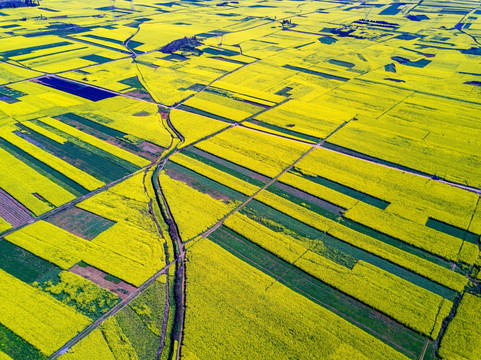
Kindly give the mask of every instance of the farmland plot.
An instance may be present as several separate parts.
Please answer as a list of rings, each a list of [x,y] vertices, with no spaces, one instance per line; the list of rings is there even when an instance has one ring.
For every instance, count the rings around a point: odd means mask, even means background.
[[[110,3],[44,0],[37,7],[0,8],[0,289],[0,360],[45,360],[53,354],[64,360],[245,359],[477,359],[480,351],[477,321],[481,274],[480,127],[481,85],[479,4],[471,0],[404,3],[375,0],[367,3],[276,1],[118,1]]]

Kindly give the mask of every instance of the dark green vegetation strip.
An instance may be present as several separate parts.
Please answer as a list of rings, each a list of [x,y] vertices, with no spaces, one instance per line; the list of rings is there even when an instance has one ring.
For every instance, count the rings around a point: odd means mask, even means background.
[[[227,197],[232,200],[244,201],[247,197],[239,192],[215,181],[183,166],[169,161],[165,167],[166,171],[172,170],[176,172],[179,176],[175,177],[182,181],[186,182],[190,186],[199,191],[208,194],[212,194],[218,198],[221,197]]]
[[[230,98],[231,97],[240,101],[249,103],[255,106],[266,108],[269,105],[265,105],[266,102],[271,104],[271,106],[272,106],[277,103],[269,100],[266,100],[263,98],[253,96],[249,94],[245,94],[241,92],[236,92],[232,90],[227,91],[221,88],[218,88],[213,85],[212,85],[208,87],[210,92],[216,91],[226,93],[228,93]],[[246,100],[241,96],[246,96],[251,100]],[[260,100],[260,103],[256,102],[256,100]]]
[[[89,191],[68,177],[32,156],[21,149],[2,138],[0,138],[0,146],[18,159],[26,164],[39,173],[48,178],[58,185],[65,189],[76,196],[87,194]],[[20,133],[16,134],[25,139],[27,138],[24,134]]]
[[[104,125],[86,118],[73,113],[68,113],[55,117],[59,120],[69,125],[68,119],[73,120],[80,123],[99,131],[109,136],[120,138],[124,138],[127,134]]]
[[[351,323],[360,327],[377,338],[412,358],[413,354],[420,355],[423,349],[425,338],[373,309],[333,288],[265,250],[225,227],[221,227],[217,231],[210,235],[209,239],[252,266],[262,271],[276,280],[309,299],[342,317]]]
[[[19,127],[28,133],[28,137],[41,145],[46,151],[75,166],[102,181],[108,183],[123,177],[139,169],[139,167],[106,152],[47,125],[39,121],[35,121],[36,124],[69,140],[63,144],[61,144],[20,124]]]
[[[11,275],[26,283],[40,282],[49,277],[54,276],[60,273],[61,269],[55,265],[31,253],[24,249],[5,240],[1,240],[0,243],[0,268]]]
[[[127,78],[119,81],[119,83],[132,87],[145,94],[149,94],[148,92],[142,84],[139,79],[137,75],[136,75],[133,77]]]
[[[393,4],[392,4],[380,12],[379,15],[396,15],[402,10],[399,8],[406,4],[402,3],[395,3]]]
[[[447,234],[458,238],[463,240],[474,244],[478,244],[478,240],[480,239],[480,236],[463,229],[454,226],[437,220],[429,217],[425,225],[433,229]]]
[[[304,73],[321,77],[328,79],[346,82],[347,80],[348,82],[349,78],[342,77],[330,74],[312,70],[295,66],[287,64],[282,67],[292,70]]]
[[[253,113],[256,113],[270,107],[269,105],[265,105],[265,102],[269,102],[273,106],[275,103],[261,98],[255,97],[251,95],[247,95],[249,100],[242,97],[242,93],[238,93],[231,91],[233,90],[228,91],[221,88],[217,88],[213,86],[211,86],[205,89],[206,92],[215,94],[219,95],[247,104],[251,105],[251,109]],[[262,103],[257,102],[256,100],[262,100]]]
[[[105,41],[116,44],[121,45],[123,45],[123,42],[119,40],[108,38],[100,36],[99,36],[92,34],[86,34],[85,36],[89,37],[93,39],[96,39]]]
[[[401,170],[406,171],[420,175],[427,176],[434,176],[431,174],[425,173],[421,171],[411,168],[395,163],[378,158],[344,147],[329,142],[325,142],[323,147],[348,155],[367,160],[392,167]]]
[[[329,188],[335,191],[356,199],[368,204],[376,207],[383,210],[391,203],[375,197],[344,185],[320,176],[313,176],[307,175],[294,169],[289,172],[301,176],[304,178]]]
[[[88,49],[88,47],[87,46],[83,46],[85,47],[70,49],[64,50],[48,53],[50,54],[45,54],[33,56],[28,58],[23,58],[22,61],[26,61],[25,62],[37,59],[44,58],[44,59],[48,56],[52,56],[60,54],[63,54],[71,52],[76,52],[76,51]]]
[[[85,210],[75,207],[68,208],[47,218],[46,221],[63,229],[86,240],[91,240],[115,224],[115,222]]]
[[[276,183],[268,187],[267,191],[273,193],[290,201],[291,202],[304,207],[320,215],[332,220],[336,221],[345,209],[337,206],[322,199],[313,196],[281,183]]]
[[[340,60],[334,59],[330,59],[327,61],[331,64],[344,67],[349,68],[349,69],[355,67],[355,63],[354,65],[353,63]]]
[[[300,48],[314,44],[316,43],[314,42],[311,42],[303,44],[296,46],[294,46],[294,49],[300,49]]]
[[[472,10],[468,9],[448,9],[444,8],[440,10],[439,13],[444,14],[465,15],[466,15]]]
[[[262,187],[266,183],[271,179],[254,171],[253,171],[216,156],[194,147],[190,147],[182,153],[215,168],[245,181],[256,186]]]
[[[371,237],[402,250],[429,261],[437,265],[442,266],[448,269],[451,269],[452,265],[449,261],[443,259],[422,249],[413,246],[402,241],[385,234],[381,232],[349,219],[343,218],[340,221],[340,223],[347,227]]]
[[[439,284],[390,262],[384,259],[370,253],[364,250],[353,246],[329,235],[325,235],[323,240],[327,245],[335,244],[336,248],[339,250],[356,257],[360,260],[362,260],[403,279],[418,286],[443,297],[449,300],[453,300],[457,293],[453,290],[449,289],[444,286]]]
[[[277,210],[254,199],[247,206],[239,211],[248,215],[254,215],[254,219],[259,222],[275,231],[280,231],[284,228],[303,236],[313,239],[317,239],[321,238],[323,233]],[[337,220],[343,225],[363,234],[371,237],[406,252],[419,257],[451,270],[452,264],[443,259],[424,250],[420,249],[361,224],[345,218],[341,218]]]
[[[327,235],[272,208],[253,199],[248,205],[240,210],[240,213],[246,215],[253,220],[276,232],[287,234],[306,244],[313,252],[317,253],[342,266],[352,269],[360,258],[356,254],[356,249],[350,246],[346,247],[342,242],[334,238],[328,237]],[[347,251],[348,248],[354,251]]]
[[[210,47],[206,47],[208,48],[203,49],[203,52],[208,54],[210,55],[223,56],[227,56],[227,57],[240,55],[239,52],[227,49],[215,49]]]
[[[200,37],[207,38],[221,35],[228,33],[230,31],[224,30],[211,30],[211,31],[204,33],[200,33],[195,36]],[[162,5],[166,6],[170,6],[178,4],[175,2],[171,2],[169,3],[162,3]]]
[[[274,125],[255,119],[250,121],[252,123],[266,128],[272,130],[294,137],[316,143],[322,138],[315,137],[295,131]]]
[[[47,358],[35,348],[30,344],[17,335],[1,324],[0,325],[0,347],[3,352],[9,356],[14,360],[46,360]]]
[[[304,236],[312,240],[319,242],[319,245],[314,245],[310,250],[343,266],[350,262],[352,264],[347,268],[352,268],[357,261],[362,260],[427,290],[451,300],[455,297],[456,292],[415,273],[412,272],[360,248],[354,246],[330,235],[321,232],[309,226],[287,216],[280,217],[278,211],[254,200],[254,207],[248,207],[240,212],[242,212],[261,224],[277,232],[286,233],[302,241]],[[348,259],[355,259],[354,264]],[[296,234],[302,234],[300,237]]]
[[[128,134],[116,130],[97,122],[72,113],[71,113],[61,115],[55,118],[66,124],[76,128],[87,134],[109,143],[122,149],[151,161],[158,157],[162,152],[161,148],[156,145],[151,145],[157,149],[150,152],[145,150],[139,145],[145,142],[145,140],[131,136],[127,137]]]
[[[91,54],[81,57],[81,59],[82,59],[95,62],[98,64],[102,64],[114,60],[109,58],[95,54]]]
[[[364,225],[343,217],[337,218],[339,217],[333,218],[331,215],[327,217],[340,222],[341,224],[365,235],[369,236],[401,250],[424,259],[451,270],[452,263],[443,259],[422,249],[418,248]],[[320,232],[309,235],[305,229],[310,228],[315,231],[318,231],[305,224],[300,222],[256,200],[253,200],[248,204],[247,209],[251,208],[270,218],[271,221],[275,221],[280,223],[287,228],[299,233],[301,235],[316,239]],[[303,225],[301,226],[297,225],[293,227],[295,223]]]
[[[156,281],[141,295],[134,300],[117,315],[116,319],[122,330],[129,339],[137,354],[139,359],[156,359],[160,343],[160,337],[163,321],[165,302],[165,285]]]
[[[63,35],[64,38],[70,39],[76,42],[79,42],[87,44],[93,47],[101,48],[109,50],[116,52],[119,52],[124,54],[128,54],[130,53],[126,50],[122,50],[112,46],[108,46],[104,44],[99,43],[92,40],[89,40],[85,38],[76,37],[72,37],[69,35]]]
[[[72,43],[67,41],[62,41],[64,42],[60,42],[42,45],[34,46],[33,47],[21,48],[13,50],[6,51],[4,52],[0,52],[0,55],[8,58],[31,53],[34,51],[47,49],[57,47],[69,45],[74,43]]]
[[[251,100],[247,100],[239,96],[235,93],[223,89],[211,87],[209,87],[204,90],[205,92],[221,96],[249,105],[249,112],[254,113],[254,114],[264,110],[265,109],[270,106],[263,105]],[[251,96],[248,97],[251,98]]]
[[[115,317],[123,332],[129,339],[139,359],[156,359],[160,338],[146,327],[140,318],[130,306],[125,308]]]
[[[120,45],[123,45],[123,41],[109,38],[104,37],[92,34],[86,34],[85,36],[90,38],[104,41]],[[128,44],[130,48],[135,48],[141,45],[143,45],[143,43],[131,40]],[[119,9],[115,10],[118,11],[118,10]]]
[[[199,109],[186,105],[182,104],[177,107],[177,109],[193,113],[207,117],[228,123],[234,123],[235,121],[215,114],[207,112],[203,110]]]
[[[180,54],[177,54],[173,53],[175,54],[170,54],[166,56],[162,57],[162,60],[175,62],[180,61],[184,61],[188,58]],[[149,66],[153,64],[151,64],[146,65]]]
[[[230,58],[219,56],[212,56],[209,58],[217,59],[215,60],[225,61],[231,63],[237,64],[240,65],[244,65],[248,64],[247,62],[239,61],[240,60],[235,60]]]
[[[391,57],[391,59],[401,64],[405,65],[419,68],[423,68],[431,62],[430,60],[425,59],[421,59],[414,62],[406,58],[398,56],[393,56],[395,57]]]
[[[481,73],[475,73],[460,71],[458,71],[459,74],[468,75],[477,76],[481,76]]]
[[[322,238],[323,233],[318,230],[291,217],[269,206],[262,203],[255,199],[253,199],[244,207],[240,211],[240,213],[247,215],[254,220],[271,229],[277,232],[281,232],[288,231],[289,235],[299,238],[304,237],[314,240]]]
[[[28,38],[45,36],[46,34],[51,35],[55,35],[61,37],[63,37],[74,34],[77,34],[90,31],[93,29],[100,27],[98,26],[84,26],[86,27],[76,25],[72,27],[72,24],[62,23],[58,24],[51,24],[45,27],[45,30],[41,30],[36,32],[25,33],[21,35]]]

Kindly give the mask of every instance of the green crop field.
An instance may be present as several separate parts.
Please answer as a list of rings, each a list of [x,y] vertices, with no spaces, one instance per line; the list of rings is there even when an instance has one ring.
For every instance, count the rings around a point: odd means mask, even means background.
[[[233,359],[380,360],[481,360],[481,3],[471,0],[441,1],[223,0],[87,0],[0,0],[0,360],[229,360]]]

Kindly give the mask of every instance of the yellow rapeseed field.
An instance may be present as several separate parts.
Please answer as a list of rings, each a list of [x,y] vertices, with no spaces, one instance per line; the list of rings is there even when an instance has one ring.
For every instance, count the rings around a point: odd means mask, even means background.
[[[47,117],[39,119],[40,121],[66,133],[79,139],[89,144],[105,151],[117,157],[127,161],[140,167],[148,165],[149,161],[142,158],[127,151],[110,144],[85,133],[61,122],[57,120]]]
[[[481,311],[481,299],[479,296],[465,293],[457,310],[455,317],[449,325],[445,334],[441,342],[439,353],[443,358],[457,360],[476,360],[479,356],[479,348],[481,345],[481,321],[480,317]]]
[[[4,291],[0,292],[0,323],[8,328],[34,346],[47,356],[51,354],[71,338],[91,323],[90,319],[74,310],[70,307],[56,300],[48,294],[27,284],[0,270],[0,277]]]
[[[168,159],[197,173],[207,177],[217,182],[241,193],[250,196],[260,189],[259,187],[251,184],[243,180],[203,163],[181,153],[178,153]]]
[[[93,332],[83,339],[77,344],[72,347],[69,352],[59,357],[59,359],[64,360],[96,360],[100,359],[111,360],[117,360],[110,349],[109,345],[106,341],[100,328],[96,328]]]
[[[233,201],[227,204],[208,195],[200,192],[190,187],[183,182],[174,180],[165,174],[160,174],[159,178],[159,182],[170,209],[179,229],[180,234],[183,241],[189,240],[199,235],[220,220],[237,206]]]
[[[102,186],[105,185],[103,182],[84,172],[78,168],[56,157],[16,135],[9,131],[3,131],[5,128],[0,129],[0,136],[12,144],[18,147],[27,153],[33,156],[42,162],[50,166],[61,173],[88,190],[93,190]]]
[[[215,136],[207,141],[197,144],[196,147],[232,162],[271,177],[276,176],[305,152],[309,150],[310,146],[286,140],[270,135],[263,134],[244,128],[234,127]]]
[[[327,360],[352,359],[406,360],[406,357],[372,336],[326,309],[298,294],[256,269],[248,265],[210,241],[203,239],[192,247],[187,259],[187,286],[190,290],[187,299],[185,330],[182,352],[186,358],[224,358],[226,348],[230,349],[229,359],[273,359],[289,357],[300,359],[311,359],[320,357]]]

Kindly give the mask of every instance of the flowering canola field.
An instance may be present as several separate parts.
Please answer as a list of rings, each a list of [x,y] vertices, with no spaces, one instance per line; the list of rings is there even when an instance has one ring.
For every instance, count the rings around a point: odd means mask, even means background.
[[[355,2],[269,0],[221,1],[80,1],[40,0],[40,5],[0,9],[0,360],[332,359],[478,360],[481,352],[479,312],[481,308],[481,121],[481,8],[479,2],[426,0],[412,3],[378,0]]]

